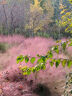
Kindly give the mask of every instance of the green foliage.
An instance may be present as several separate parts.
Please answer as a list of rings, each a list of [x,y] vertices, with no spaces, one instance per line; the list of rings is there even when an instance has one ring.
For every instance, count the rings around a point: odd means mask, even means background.
[[[52,58],[53,56],[53,54],[51,50],[49,52],[48,50],[47,56],[48,58]]]
[[[35,57],[32,57],[30,61],[32,64],[35,62]]]
[[[4,43],[0,43],[0,52],[4,53],[4,51],[5,53],[8,47],[8,44]]]
[[[55,59],[56,69],[59,65],[61,60],[60,59],[57,59],[56,61]]]
[[[29,59],[29,57],[27,56],[25,56],[25,63],[28,63]]]
[[[22,67],[21,69],[23,73],[23,75],[30,75],[31,73],[31,68],[29,68],[26,66]]]
[[[42,37],[46,37],[46,38],[50,37],[49,34],[50,33],[44,32],[38,31],[40,32],[38,32],[35,34],[34,35]]]
[[[59,53],[59,46],[57,45],[52,48],[56,53]]]
[[[67,66],[70,68],[72,65],[72,60],[68,60],[67,62]]]
[[[30,75],[33,71],[33,73],[38,72],[41,70],[45,70],[46,68],[46,64],[49,59],[50,65],[51,66],[53,66],[55,63],[56,69],[58,67],[60,63],[61,63],[63,67],[68,66],[68,68],[71,68],[72,64],[72,60],[71,59],[67,59],[59,58],[57,59],[53,58],[54,54],[54,53],[59,54],[59,52],[62,48],[63,51],[65,51],[67,47],[72,46],[71,44],[72,42],[71,38],[68,42],[68,40],[64,42],[61,42],[61,40],[57,41],[57,44],[50,49],[45,56],[44,56],[37,54],[37,58],[38,58],[36,61],[36,57],[31,57],[31,59],[28,58],[30,57],[21,55],[17,57],[17,63],[21,62],[25,60],[25,63],[28,63],[30,61],[32,65],[33,64],[35,66],[31,67],[26,66],[21,68],[20,66],[20,70],[22,70],[24,76],[25,75]]]
[[[9,32],[8,29],[6,29],[3,25],[1,26],[0,27],[0,34],[7,35],[8,35]]]
[[[62,45],[63,50],[65,51],[67,42],[63,42]]]
[[[65,67],[67,62],[67,60],[65,58],[63,61],[62,59],[62,63],[61,61],[63,67]]]
[[[31,63],[35,65],[33,67],[23,66],[25,67],[20,67],[20,70],[22,70],[23,75],[30,75],[32,73],[36,74],[35,75],[35,79],[37,79],[37,73],[41,70],[45,70],[46,68],[46,64],[49,59],[50,66],[53,67],[53,65],[55,65],[57,69],[58,67],[61,63],[64,69],[65,66],[69,66],[67,67],[70,68],[72,67],[72,60],[71,59],[67,59],[59,58],[57,59],[53,58],[54,52],[57,54],[59,54],[60,48],[64,51],[65,51],[67,47],[72,46],[72,39],[68,40],[64,42],[63,42],[60,40],[59,40],[55,43],[58,43],[50,49],[45,56],[44,56],[37,54],[37,59],[38,57],[36,64],[34,64],[36,60],[35,56],[34,58],[33,56],[30,60],[28,56],[24,56],[20,55],[17,59],[17,61],[18,63],[23,61],[25,59],[23,58],[27,58],[25,60],[26,63],[28,63],[29,59]],[[72,87],[71,89],[72,83],[72,73],[69,73],[66,77],[67,81],[66,82],[65,90],[64,91],[64,95],[61,96],[71,96],[72,92]]]
[[[23,55],[19,55],[21,56],[18,56],[16,60],[18,65],[19,62],[22,62],[24,60],[24,56]]]
[[[50,63],[51,67],[54,65],[55,59],[51,59]]]

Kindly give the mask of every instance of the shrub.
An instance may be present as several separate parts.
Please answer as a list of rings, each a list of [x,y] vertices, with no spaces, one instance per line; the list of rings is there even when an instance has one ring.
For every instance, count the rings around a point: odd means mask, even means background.
[[[40,70],[45,70],[46,68],[47,61],[49,61],[51,67],[53,67],[55,65],[57,69],[58,67],[61,63],[63,67],[68,66],[68,68],[71,68],[72,66],[72,58],[63,58],[65,59],[61,58],[56,58],[52,57],[54,56],[54,53],[59,54],[61,52],[65,53],[66,49],[71,46],[72,46],[72,39],[69,40],[61,42],[61,40],[58,40],[56,45],[55,45],[49,50],[45,56],[41,55],[38,54],[37,57],[38,58],[35,66],[34,62],[35,64],[36,58],[36,57],[25,56],[21,55],[17,57],[17,63],[20,63],[20,66],[19,67],[22,72],[23,75],[31,75],[29,74],[34,73],[35,79],[35,83],[37,80],[37,76],[39,75],[37,75]],[[72,86],[72,74],[68,74],[68,81],[66,83],[66,87],[64,88],[66,88],[64,93],[65,95],[62,96],[71,96],[68,94],[72,94],[72,87],[71,89],[69,88],[68,87],[68,85]],[[25,61],[25,63],[28,63],[30,60],[31,64],[34,64],[34,66],[33,67],[23,66],[22,67],[21,62],[22,62]],[[68,89],[69,91],[66,90],[67,88],[68,88]]]
[[[8,46],[8,44],[4,43],[0,43],[0,52],[2,53],[6,52],[6,50]]]
[[[64,42],[61,42],[61,40],[57,41],[57,44],[52,47],[46,54],[45,56],[41,55],[38,54],[37,57],[38,58],[35,66],[31,67],[26,66],[22,67],[21,65],[20,69],[22,70],[24,76],[25,75],[30,75],[33,71],[33,73],[38,72],[41,70],[45,70],[47,61],[50,61],[50,65],[53,66],[55,64],[56,67],[58,67],[60,63],[61,63],[63,67],[68,66],[69,69],[72,65],[72,59],[70,58],[64,58],[66,59],[60,58],[56,58],[52,57],[54,56],[54,53],[59,54],[61,52],[63,52],[65,54],[67,48],[71,46],[72,46],[72,39],[68,40]],[[17,63],[21,63],[21,62],[25,61],[25,63],[28,63],[30,60],[31,64],[34,64],[36,60],[36,57],[32,57],[20,55],[20,56],[17,57]]]

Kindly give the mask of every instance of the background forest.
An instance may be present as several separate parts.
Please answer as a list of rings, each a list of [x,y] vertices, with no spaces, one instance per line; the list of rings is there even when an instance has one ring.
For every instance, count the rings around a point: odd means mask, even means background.
[[[0,34],[8,35],[9,33],[10,35],[17,34],[21,34],[25,36],[26,37],[36,36],[53,37],[55,39],[59,39],[63,37],[67,37],[72,35],[70,33],[66,33],[65,31],[65,27],[63,26],[59,26],[60,24],[59,25],[59,21],[61,18],[62,14],[59,13],[63,10],[61,9],[60,8],[61,4],[66,6],[70,11],[71,9],[71,5],[68,0],[3,0],[3,4],[0,4]]]

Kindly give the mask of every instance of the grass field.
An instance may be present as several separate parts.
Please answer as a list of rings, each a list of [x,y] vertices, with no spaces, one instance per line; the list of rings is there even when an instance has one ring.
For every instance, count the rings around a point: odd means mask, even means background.
[[[45,94],[41,92],[41,95],[40,93],[36,94],[35,95],[35,90],[34,93],[31,93],[31,92],[30,88],[34,86],[29,85],[29,83],[31,80],[36,81],[34,80],[34,76],[33,74],[29,76],[28,75],[26,82],[25,79],[27,77],[22,76],[23,80],[18,77],[20,77],[19,73],[18,66],[16,63],[16,59],[18,55],[23,54],[23,55],[27,55],[27,54],[31,56],[32,57],[37,55],[35,54],[39,54],[43,55],[47,53],[46,52],[50,49],[49,48],[55,44],[55,41],[51,38],[47,38],[49,39],[45,38],[38,37],[32,38],[27,38],[27,39],[22,36],[18,35],[13,35],[15,36],[0,36],[0,43],[6,44],[9,45],[5,48],[7,48],[5,52],[4,53],[0,52],[0,79],[1,77],[0,82],[0,94],[4,94],[4,96],[61,96],[62,92],[63,94],[65,83],[65,76],[67,72],[72,71],[72,70],[67,68],[63,68],[61,65],[57,68],[54,67],[56,66],[50,67],[49,63],[47,63],[47,67],[45,71],[40,71],[37,78],[37,84],[41,84],[45,86],[46,86],[48,91],[47,92],[50,91],[50,95],[46,94]],[[60,57],[65,58],[64,54],[59,54],[58,57]],[[71,52],[72,52],[72,48],[71,48],[69,49],[67,50]],[[21,94],[23,93],[21,92],[27,92],[25,93]],[[31,65],[30,63],[29,66]],[[21,88],[20,90],[18,89]],[[62,40],[64,40],[63,38]],[[46,93],[46,91],[44,92]],[[43,94],[45,95],[42,95]]]

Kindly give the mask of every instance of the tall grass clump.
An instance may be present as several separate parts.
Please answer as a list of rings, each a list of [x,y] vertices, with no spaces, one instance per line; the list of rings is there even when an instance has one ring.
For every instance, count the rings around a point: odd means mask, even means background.
[[[7,49],[8,45],[9,44],[4,43],[0,43],[0,53],[5,53]]]

